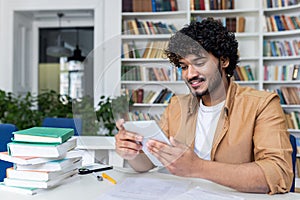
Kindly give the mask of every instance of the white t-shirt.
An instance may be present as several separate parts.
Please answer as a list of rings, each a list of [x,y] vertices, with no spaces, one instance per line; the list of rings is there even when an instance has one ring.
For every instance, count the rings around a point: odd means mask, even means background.
[[[225,100],[222,102],[214,106],[204,106],[202,100],[200,100],[200,106],[198,112],[196,131],[195,138],[195,143],[194,150],[197,155],[201,158],[207,160],[211,160],[210,156],[212,147],[212,144],[216,128],[220,115],[222,109],[225,103]]]

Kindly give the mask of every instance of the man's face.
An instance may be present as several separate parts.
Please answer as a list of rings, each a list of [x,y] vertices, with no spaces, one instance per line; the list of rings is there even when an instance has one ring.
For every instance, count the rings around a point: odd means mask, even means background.
[[[222,74],[218,59],[208,52],[207,54],[203,55],[197,55],[191,54],[180,60],[179,60],[182,71],[182,76],[187,85],[194,96],[201,97],[205,95],[209,95],[218,90],[216,89],[222,87]]]

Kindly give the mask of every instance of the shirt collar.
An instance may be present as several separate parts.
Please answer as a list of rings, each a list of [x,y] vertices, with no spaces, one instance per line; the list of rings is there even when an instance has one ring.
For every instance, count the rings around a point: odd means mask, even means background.
[[[232,77],[229,82],[229,87],[227,93],[226,99],[224,107],[224,113],[227,118],[230,114],[231,109],[232,111],[232,105],[233,107],[234,100],[236,93],[237,87],[237,83],[234,82],[233,79]]]

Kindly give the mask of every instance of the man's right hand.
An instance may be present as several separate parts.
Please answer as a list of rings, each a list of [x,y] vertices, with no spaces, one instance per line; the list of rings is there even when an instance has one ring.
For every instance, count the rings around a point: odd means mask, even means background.
[[[136,158],[136,157],[140,152],[142,148],[142,143],[143,137],[131,132],[127,132],[123,126],[125,120],[121,119],[116,122],[116,125],[119,131],[118,132],[115,136],[115,144],[116,152],[124,159],[128,160],[132,160]]]

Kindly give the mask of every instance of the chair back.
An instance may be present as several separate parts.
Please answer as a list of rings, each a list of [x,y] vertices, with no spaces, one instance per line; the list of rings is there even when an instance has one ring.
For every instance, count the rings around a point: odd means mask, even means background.
[[[82,131],[82,120],[79,118],[62,118],[46,117],[42,122],[42,126],[45,127],[49,127],[66,128],[73,128],[74,130],[74,135],[77,136],[81,135]]]
[[[296,140],[295,136],[294,136],[290,134],[290,140],[292,147],[293,150],[292,155],[293,171],[294,174],[293,179],[293,183],[291,187],[290,192],[294,192],[295,190],[295,172],[296,164],[297,148]]]
[[[11,124],[0,124],[0,152],[4,152],[7,151],[7,143],[11,142],[11,139],[13,136],[12,132],[17,131],[17,127],[15,125]],[[12,167],[13,165],[12,163],[5,161],[0,160],[0,181],[1,183],[6,176],[6,169]]]

